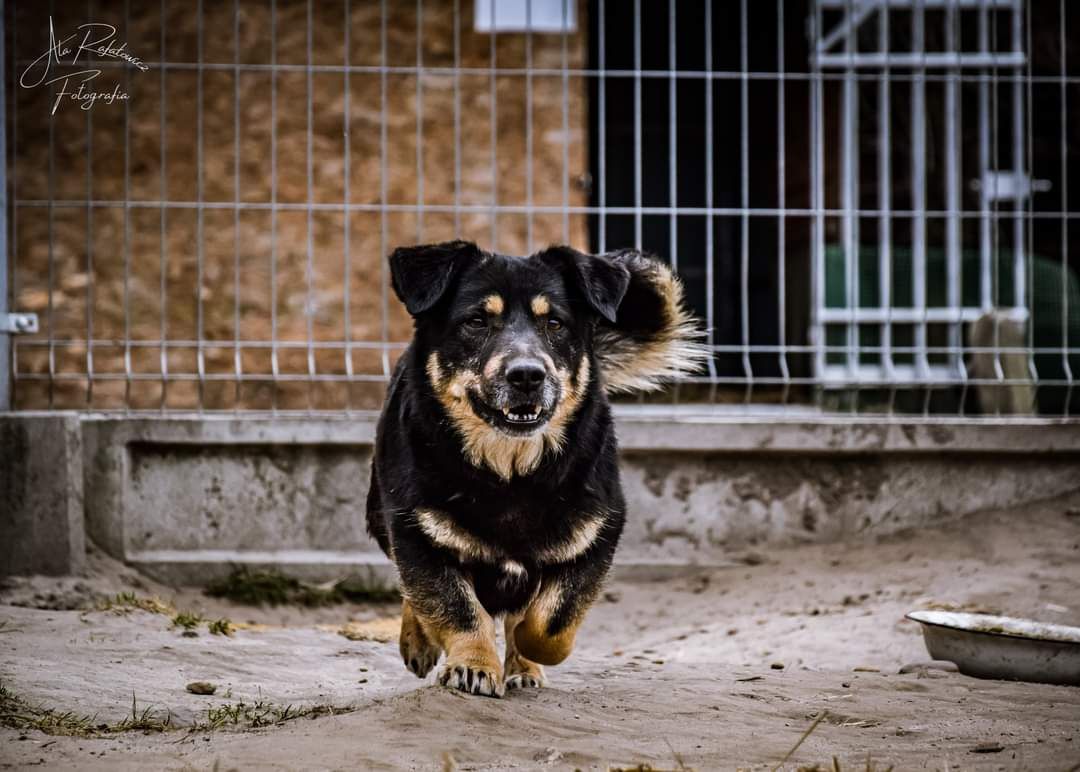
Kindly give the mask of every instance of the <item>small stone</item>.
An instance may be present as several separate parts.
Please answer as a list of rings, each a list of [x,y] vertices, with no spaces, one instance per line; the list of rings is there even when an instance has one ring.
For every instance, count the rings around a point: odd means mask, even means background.
[[[909,663],[902,666],[899,670],[899,674],[919,674],[928,671],[958,672],[958,668],[955,663],[945,660],[932,660],[930,661]]]
[[[780,662],[772,662],[770,668],[776,670],[783,670],[785,667],[784,663]]]
[[[997,743],[983,743],[970,749],[971,753],[987,754],[1003,752],[1004,748],[1003,746]]]
[[[876,667],[867,665],[861,665],[853,668],[853,672],[859,672],[876,673],[880,672],[880,669]]]
[[[605,602],[612,603],[618,603],[621,599],[621,593],[616,591],[608,591],[603,594],[603,598]]]
[[[850,682],[842,682],[841,685],[844,688],[850,688],[851,685]]]
[[[190,693],[200,695],[212,695],[216,692],[217,686],[209,682],[201,681],[187,683],[186,690]]]
[[[182,637],[189,638],[195,638],[199,636],[198,632],[191,630],[184,630],[181,634]]]
[[[562,759],[563,755],[560,751],[553,747],[550,746],[539,752],[533,756],[533,760],[542,763],[552,764]]]
[[[1065,516],[1072,518],[1080,518],[1080,507],[1070,507],[1065,510]]]

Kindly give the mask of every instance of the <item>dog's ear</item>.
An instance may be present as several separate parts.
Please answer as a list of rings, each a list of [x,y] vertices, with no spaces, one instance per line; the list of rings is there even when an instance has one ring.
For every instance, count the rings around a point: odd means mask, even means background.
[[[393,289],[410,314],[415,316],[429,310],[437,304],[450,285],[455,275],[465,266],[480,257],[480,250],[474,243],[462,241],[443,242],[445,243],[396,248],[389,258]]]
[[[619,306],[623,299],[630,281],[630,273],[625,267],[613,261],[606,255],[589,255],[565,246],[554,246],[541,253],[541,259],[561,263],[568,273],[570,279],[576,283],[591,308],[604,319],[611,323],[615,322]]]
[[[710,359],[712,350],[701,341],[704,336],[700,324],[684,304],[682,284],[668,266],[654,257],[631,248],[607,254],[606,259],[628,271],[630,281],[614,320],[600,321],[594,337],[594,350],[607,393],[627,391],[649,391],[660,387],[663,381],[693,374]]]

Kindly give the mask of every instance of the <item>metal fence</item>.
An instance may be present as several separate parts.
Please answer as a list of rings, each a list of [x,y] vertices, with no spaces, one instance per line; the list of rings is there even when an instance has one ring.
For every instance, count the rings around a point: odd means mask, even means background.
[[[1077,172],[1079,55],[1080,14],[1063,0],[809,0],[770,3],[580,0],[301,1],[9,3],[4,14],[7,162],[7,292],[10,309],[37,317],[0,316],[14,409],[82,409],[136,413],[375,410],[411,327],[389,291],[384,256],[397,244],[462,237],[498,251],[524,254],[553,241],[598,251],[632,245],[653,251],[679,270],[716,354],[705,372],[647,400],[668,405],[725,404],[747,412],[806,411],[979,416],[1036,412],[1069,416],[1080,408],[1073,382],[1080,373],[1080,253],[1068,189]]]

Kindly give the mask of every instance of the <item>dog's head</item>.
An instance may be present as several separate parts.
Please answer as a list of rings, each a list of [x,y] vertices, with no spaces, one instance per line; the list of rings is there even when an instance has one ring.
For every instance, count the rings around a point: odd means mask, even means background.
[[[454,242],[397,249],[390,257],[393,288],[416,321],[416,339],[432,389],[470,445],[489,441],[491,433],[507,440],[537,439],[557,446],[562,443],[564,425],[580,405],[592,378],[590,362],[593,333],[599,320],[613,322],[631,277],[627,268],[608,258],[583,254],[567,247],[553,247],[526,258],[488,254],[469,242]]]

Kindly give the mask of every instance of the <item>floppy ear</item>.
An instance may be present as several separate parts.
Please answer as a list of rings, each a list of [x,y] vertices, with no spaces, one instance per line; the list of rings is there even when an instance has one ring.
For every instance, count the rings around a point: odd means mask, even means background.
[[[474,243],[462,241],[444,242],[445,243],[396,248],[389,258],[393,290],[412,316],[416,316],[434,307],[443,296],[456,273],[463,267],[480,256],[480,250]]]
[[[615,317],[599,324],[594,337],[594,349],[607,393],[658,389],[664,381],[693,374],[710,358],[711,352],[702,342],[703,333],[699,323],[684,305],[682,284],[667,265],[650,255],[629,249],[607,254],[605,259],[629,272],[630,280]]]
[[[543,257],[562,261],[569,267],[590,307],[609,322],[615,322],[620,304],[626,292],[630,279],[630,273],[626,268],[612,261],[605,255],[589,255],[565,246],[555,246],[545,251]]]

